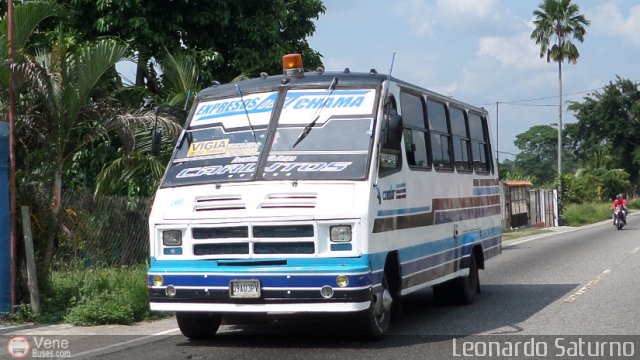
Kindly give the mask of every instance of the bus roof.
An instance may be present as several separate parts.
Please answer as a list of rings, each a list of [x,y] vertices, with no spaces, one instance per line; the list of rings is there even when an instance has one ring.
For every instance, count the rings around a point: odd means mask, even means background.
[[[286,83],[287,85],[306,86],[312,87],[316,86],[329,85],[337,76],[339,85],[356,86],[366,86],[371,87],[379,86],[383,81],[388,79],[388,76],[375,73],[328,72],[307,72],[302,75],[294,76],[277,75],[271,76],[254,78],[240,81],[236,83],[230,83],[212,86],[201,91],[198,96],[206,98],[212,96],[218,96],[226,94],[237,94],[237,90],[235,86],[237,84],[243,92],[250,92],[264,90],[272,90]]]
[[[284,84],[305,87],[316,87],[327,86],[332,82],[334,78],[338,78],[338,84],[342,86],[365,87],[375,87],[380,86],[385,80],[390,80],[402,87],[416,90],[444,101],[452,102],[477,111],[482,113],[486,113],[486,109],[469,104],[445,95],[440,94],[409,82],[395,78],[386,74],[381,74],[374,71],[368,72],[350,72],[347,68],[345,71],[319,72],[308,72],[295,76],[276,75],[270,76],[263,76],[250,79],[242,80],[236,83],[228,83],[211,86],[200,91],[197,98],[202,99],[214,97],[234,96],[238,94],[237,85],[243,93],[248,93],[264,91],[273,91]]]

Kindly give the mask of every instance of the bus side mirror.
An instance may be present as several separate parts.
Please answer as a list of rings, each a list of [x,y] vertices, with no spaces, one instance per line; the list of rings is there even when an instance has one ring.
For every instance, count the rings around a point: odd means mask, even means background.
[[[158,130],[154,128],[152,131],[151,136],[152,140],[151,147],[151,156],[153,157],[157,157],[160,155],[161,141],[161,134]]]
[[[385,118],[386,123],[385,126],[385,140],[383,146],[386,149],[401,150],[401,141],[403,133],[403,125],[402,118],[393,108]]]
[[[153,129],[151,133],[151,156],[156,157],[160,156],[161,144],[161,134],[158,130],[158,114],[162,112],[162,113],[170,115],[180,120],[183,124],[186,120],[187,115],[187,111],[170,105],[161,105],[156,108],[155,113],[155,123]]]

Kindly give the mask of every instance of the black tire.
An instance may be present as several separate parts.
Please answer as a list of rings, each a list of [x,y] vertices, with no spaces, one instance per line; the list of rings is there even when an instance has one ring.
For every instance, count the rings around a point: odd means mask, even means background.
[[[469,274],[464,277],[456,279],[458,281],[456,298],[457,302],[461,304],[466,305],[472,304],[475,300],[476,295],[480,292],[479,276],[478,272],[478,268],[476,263],[475,256],[471,252],[469,260]]]
[[[454,304],[454,287],[456,284],[457,279],[453,279],[433,286],[432,287],[436,304],[441,305],[449,305]]]
[[[623,228],[623,224],[621,220],[618,220],[617,225],[617,229],[620,230]]]
[[[472,304],[475,300],[476,294],[480,292],[480,288],[478,272],[478,268],[476,263],[475,256],[471,253],[469,260],[469,274],[466,276],[453,279],[440,284],[435,285],[432,287],[436,303],[440,305],[460,304],[467,305]]]
[[[385,266],[385,274],[388,275],[387,280],[389,287],[389,291],[392,297],[393,301],[391,305],[391,323],[399,322],[401,320],[403,313],[403,298],[401,292],[401,279],[399,274],[400,272],[399,266],[397,265],[397,261],[390,261],[388,258],[387,262],[387,266]]]
[[[388,282],[386,275],[383,275],[382,284],[382,291],[373,294],[371,304],[368,310],[359,315],[361,324],[361,328],[365,337],[375,340],[379,340],[383,339],[390,326],[391,320],[393,299],[390,293]]]
[[[220,315],[212,313],[194,312],[177,312],[176,317],[178,325],[182,334],[187,337],[194,340],[201,339],[209,339],[214,337],[221,323],[222,319]]]

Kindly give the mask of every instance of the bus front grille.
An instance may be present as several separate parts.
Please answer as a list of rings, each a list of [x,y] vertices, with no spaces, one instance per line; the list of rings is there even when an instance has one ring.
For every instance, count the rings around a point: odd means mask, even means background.
[[[196,227],[191,230],[193,241],[193,254],[197,256],[226,256],[271,255],[314,254],[316,250],[315,241],[315,230],[313,225],[308,224],[300,225],[264,225],[242,226],[212,227]]]

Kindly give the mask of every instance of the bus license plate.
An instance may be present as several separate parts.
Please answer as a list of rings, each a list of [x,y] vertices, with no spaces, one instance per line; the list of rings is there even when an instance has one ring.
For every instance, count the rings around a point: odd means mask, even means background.
[[[230,283],[229,293],[231,298],[260,298],[261,294],[260,284],[258,280],[231,280]]]

